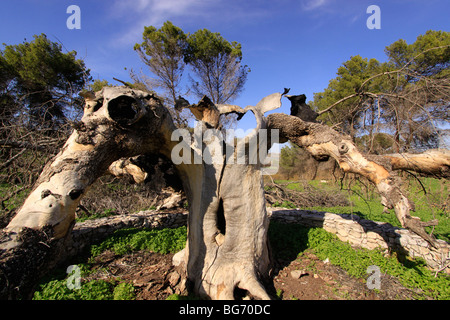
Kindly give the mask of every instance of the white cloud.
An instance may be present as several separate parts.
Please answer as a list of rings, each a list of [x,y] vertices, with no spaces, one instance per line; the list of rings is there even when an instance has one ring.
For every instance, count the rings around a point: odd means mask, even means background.
[[[247,21],[255,19],[262,19],[271,15],[271,9],[278,3],[271,0],[246,1],[238,0],[135,0],[131,1],[115,0],[111,4],[110,15],[113,20],[120,20],[120,25],[119,32],[116,36],[113,42],[115,46],[120,46],[133,44],[141,41],[144,26],[151,26],[160,27],[165,21],[169,20],[180,26],[180,20],[189,25],[199,25],[204,27],[209,24],[222,23],[226,25],[236,21]],[[284,0],[289,2],[298,0]]]
[[[302,6],[303,10],[308,11],[314,10],[324,6],[325,5],[330,1],[327,0],[305,0],[307,1],[302,1]]]
[[[125,30],[120,30],[121,34],[115,39],[115,45],[127,45],[141,41],[141,36],[145,26],[153,25],[154,26],[160,26],[166,21],[182,16],[192,17],[204,15],[212,4],[218,1],[208,0],[134,0],[131,6],[129,1],[117,0],[111,6],[112,15],[116,18],[125,20]]]

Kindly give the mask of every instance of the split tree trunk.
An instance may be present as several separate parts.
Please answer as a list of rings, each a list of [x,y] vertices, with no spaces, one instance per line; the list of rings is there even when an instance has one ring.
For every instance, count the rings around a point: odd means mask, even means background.
[[[269,299],[266,280],[270,280],[270,259],[267,236],[268,222],[264,198],[261,158],[253,161],[249,146],[251,139],[262,139],[259,129],[278,129],[283,139],[288,139],[317,156],[333,156],[344,170],[364,175],[376,185],[386,206],[395,208],[397,216],[403,225],[415,231],[432,243],[433,239],[424,232],[423,223],[408,214],[413,206],[389,171],[384,165],[367,159],[357,151],[351,141],[325,126],[304,121],[292,116],[273,114],[264,119],[264,113],[280,107],[283,94],[275,93],[261,100],[256,106],[243,109],[237,106],[212,104],[205,96],[197,105],[188,105],[199,121],[201,137],[220,127],[220,115],[232,112],[242,115],[250,110],[256,115],[257,127],[247,141],[241,141],[227,154],[229,147],[220,140],[210,139],[197,146],[192,146],[190,136],[185,140],[172,139],[176,129],[170,115],[157,98],[144,92],[121,87],[104,89],[95,95],[87,95],[84,116],[61,151],[44,169],[35,187],[16,216],[2,232],[0,239],[0,298],[29,298],[39,277],[64,256],[64,248],[74,222],[76,207],[91,184],[108,170],[120,174],[132,174],[138,182],[146,178],[145,173],[132,163],[119,159],[145,154],[161,154],[173,160],[183,183],[189,205],[188,236],[186,248],[175,257],[192,286],[193,291],[207,299],[233,299],[236,288],[246,289],[251,296],[261,299]],[[258,145],[256,152],[272,147],[272,137],[269,132],[267,145]],[[211,161],[206,161],[204,151],[207,143]],[[243,162],[235,161],[241,153],[246,154]],[[174,156],[188,161],[175,161]],[[201,162],[194,161],[200,156]]]
[[[3,268],[0,272],[1,298],[30,298],[35,284],[42,275],[64,257],[64,247],[70,239],[70,232],[74,223],[76,208],[91,184],[107,171],[117,174],[132,174],[138,182],[144,180],[146,175],[131,162],[120,159],[141,154],[162,154],[169,159],[175,146],[183,143],[192,160],[200,152],[183,141],[172,141],[172,134],[176,129],[168,112],[157,98],[143,92],[124,88],[104,88],[99,94],[86,96],[85,113],[80,123],[74,125],[75,130],[59,153],[44,169],[35,187],[15,217],[3,231],[0,240],[0,262]],[[215,160],[211,163],[178,163],[177,168],[182,179],[189,204],[188,240],[184,256],[186,276],[193,286],[195,292],[206,298],[217,299],[231,299],[237,286],[247,290],[257,298],[269,299],[260,280],[267,278],[270,262],[267,244],[267,230],[268,222],[265,207],[260,164],[248,165],[248,158],[246,164],[227,165],[222,140],[209,142]],[[203,99],[201,104],[193,106],[197,108],[202,132],[212,127],[217,128],[220,111],[207,99]],[[234,113],[230,106],[222,106]],[[239,148],[246,148],[245,142]]]
[[[265,129],[265,120],[262,116],[264,111],[281,106],[281,94],[274,94],[264,99],[254,107],[249,107],[245,111],[235,106],[226,105],[215,106],[206,96],[196,105],[188,106],[200,122],[202,135],[207,135],[207,131],[213,131],[215,137],[220,136],[218,129],[220,115],[232,112],[243,113],[250,110],[256,115],[258,125],[254,132],[231,148],[233,152],[227,153],[228,146],[221,140],[206,139],[207,145],[203,144],[200,148],[193,148],[192,153],[207,150],[212,161],[203,161],[202,165],[180,165],[179,170],[185,176],[187,196],[189,204],[188,237],[186,249],[176,255],[175,260],[180,261],[181,267],[186,269],[187,278],[192,285],[194,292],[204,298],[213,299],[234,299],[236,288],[248,291],[249,295],[259,299],[271,299],[265,288],[270,281],[269,275],[271,267],[268,244],[267,233],[269,223],[266,211],[262,174],[262,164],[258,147],[265,148],[265,153],[271,145],[270,140],[262,144],[259,129]],[[249,145],[256,142],[258,146],[251,154]]]

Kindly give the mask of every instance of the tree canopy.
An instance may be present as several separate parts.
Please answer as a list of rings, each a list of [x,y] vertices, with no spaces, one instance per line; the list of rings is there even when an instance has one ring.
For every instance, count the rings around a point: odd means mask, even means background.
[[[243,90],[249,70],[248,66],[242,66],[242,56],[241,43],[227,41],[218,33],[214,33],[206,29],[199,30],[192,34],[187,34],[167,20],[160,29],[150,25],[144,28],[143,37],[143,42],[134,46],[141,59],[149,68],[151,72],[155,77],[151,78],[144,76],[140,78],[134,74],[134,78],[139,82],[146,83],[147,89],[161,88],[169,106],[174,106],[179,96],[191,91],[196,97],[200,98],[206,95],[215,103],[227,103],[235,99]],[[183,92],[182,84],[186,65],[189,69],[190,90]],[[179,125],[183,120],[179,110],[169,109]]]
[[[319,111],[320,119],[348,134],[355,140],[365,135],[369,136],[368,151],[373,151],[374,139],[380,132],[392,136],[392,145],[393,151],[422,150],[439,146],[439,125],[449,120],[448,108],[450,99],[450,86],[448,77],[450,60],[450,32],[429,30],[423,35],[418,36],[415,42],[411,44],[402,39],[395,42],[385,49],[388,60],[382,63],[375,59],[364,58],[358,55],[345,62],[338,68],[337,77],[331,80],[325,90],[314,95],[313,106]]]
[[[164,89],[172,105],[174,104],[180,92],[180,83],[185,66],[184,61],[184,53],[186,45],[186,34],[179,28],[173,25],[170,21],[166,21],[160,29],[153,26],[148,26],[144,27],[143,38],[143,43],[134,45],[134,50],[137,51],[141,59],[149,68],[152,73],[158,77],[155,82],[156,86]]]
[[[201,29],[188,37],[188,45],[185,57],[185,61],[191,65],[194,74],[197,78],[192,80],[192,88],[195,94],[199,97],[205,94],[209,96],[214,104],[226,103],[234,100],[243,89],[249,71],[248,66],[241,66],[242,55],[241,44],[233,41],[231,43],[226,40],[218,33],[214,33],[206,29]]]
[[[1,72],[0,77],[0,100],[3,116],[11,117],[17,115],[16,111],[26,114],[28,118],[27,122],[31,126],[41,125],[52,126],[59,122],[65,122],[73,108],[81,109],[81,101],[77,100],[77,94],[90,80],[89,71],[82,60],[76,58],[76,51],[64,53],[60,44],[50,41],[44,34],[34,36],[34,40],[16,45],[4,45],[4,49],[0,53]]]

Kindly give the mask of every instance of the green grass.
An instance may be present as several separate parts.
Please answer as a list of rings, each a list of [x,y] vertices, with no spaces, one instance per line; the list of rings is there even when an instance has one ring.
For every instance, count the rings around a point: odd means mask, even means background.
[[[382,272],[395,277],[406,287],[423,290],[421,294],[417,293],[417,298],[450,299],[450,279],[448,275],[440,273],[435,277],[433,272],[427,269],[423,261],[406,259],[399,261],[395,255],[387,257],[379,250],[354,249],[347,243],[342,242],[335,236],[320,228],[309,228],[293,224],[273,223],[269,227],[269,239],[275,257],[287,260],[294,260],[308,249],[324,261],[327,257],[331,263],[344,269],[349,275],[362,279],[368,279],[367,268],[372,265],[378,266]],[[101,243],[91,247],[91,255],[96,256],[107,250],[111,250],[117,254],[124,254],[139,250],[148,250],[162,253],[177,252],[185,247],[186,239],[186,226],[176,229],[151,230],[145,229],[126,229],[118,231]],[[52,278],[43,283],[35,294],[35,299],[61,299],[92,300],[134,299],[134,290],[131,284],[115,279],[110,281],[98,280],[83,282],[80,290],[71,290],[67,288],[67,280],[69,276],[64,273],[57,277]],[[422,179],[427,195],[416,182],[409,182],[410,197],[416,203],[416,210],[413,214],[425,221],[437,218],[440,224],[434,229],[434,234],[439,238],[449,241],[450,222],[448,213],[438,206],[448,198],[448,186],[441,181],[433,179]],[[351,187],[351,192],[345,191],[352,205],[345,207],[335,207],[331,208],[315,207],[310,209],[339,213],[354,214],[366,219],[388,222],[395,226],[400,226],[393,212],[385,214],[377,194],[366,190],[362,184],[354,183]],[[332,184],[325,184],[318,181],[310,181],[311,186],[329,191],[336,191],[340,187]],[[305,185],[301,183],[293,183],[287,187],[301,192]],[[81,268],[85,274],[89,274],[89,262]],[[169,299],[184,299],[185,297],[174,295]],[[289,206],[289,203],[279,204]]]
[[[123,282],[118,283],[117,280],[108,281],[102,280],[94,280],[82,284],[80,289],[76,289],[72,290],[67,287],[67,280],[53,280],[41,286],[40,290],[35,292],[33,300],[135,300],[134,286],[131,283]]]
[[[285,224],[272,222],[269,228],[268,235],[275,258],[287,260],[294,260],[308,250],[314,253],[322,260],[329,259],[330,263],[339,266],[352,276],[363,279],[367,278],[368,274],[366,273],[368,266],[375,265],[379,267],[382,273],[387,273],[397,278],[404,286],[423,290],[423,294],[417,294],[417,298],[430,297],[434,299],[450,299],[450,280],[448,275],[440,273],[434,278],[434,273],[427,269],[422,260],[412,260],[398,261],[395,255],[386,258],[380,250],[354,249],[347,243],[342,242],[335,236],[320,228],[309,228],[293,224]],[[175,229],[151,230],[126,229],[118,231],[112,236],[98,245],[92,247],[92,256],[98,255],[105,250],[112,250],[117,254],[123,254],[138,250],[153,250],[163,253],[180,251],[184,246],[186,241],[186,227]],[[61,273],[42,283],[39,290],[35,294],[34,299],[41,300],[95,300],[134,299],[134,290],[131,284],[115,279],[109,281],[97,280],[82,282],[80,290],[72,290],[67,287],[67,280],[69,276]],[[90,264],[80,265],[82,271],[81,276],[82,278],[89,274]],[[185,297],[173,295],[169,299],[184,299]]]
[[[164,254],[171,253],[175,253],[183,249],[186,243],[187,235],[186,226],[174,229],[151,230],[147,229],[124,229],[116,231],[113,235],[98,245],[91,246],[91,254],[93,258],[106,250],[111,250],[116,254],[121,255],[140,250],[147,250]]]
[[[297,207],[296,205],[289,201],[285,201],[281,202],[277,201],[271,206],[276,207],[281,207],[291,209],[296,209]]]
[[[435,219],[439,221],[438,226],[426,228],[427,232],[432,233],[439,239],[450,242],[450,214],[441,205],[449,201],[449,183],[445,181],[432,178],[420,178],[422,185],[415,179],[407,179],[404,187],[408,192],[408,197],[415,203],[415,211],[410,214],[418,217],[423,221],[429,221]],[[331,182],[323,183],[317,180],[312,180],[307,183],[314,188],[330,192],[340,192],[347,197],[351,204],[348,206],[324,207],[315,207],[301,208],[310,210],[325,211],[338,214],[352,214],[357,215],[364,219],[389,223],[397,227],[402,227],[395,215],[394,210],[390,210],[390,213],[383,213],[383,205],[381,204],[379,196],[370,184],[366,185],[359,181],[352,182],[349,189],[346,183],[343,188],[348,190],[340,190],[340,184]],[[297,191],[305,191],[304,183],[285,180],[277,180],[276,183],[283,184],[288,184],[286,188]],[[288,203],[286,207],[291,208]],[[282,203],[277,206],[283,206]]]
[[[78,213],[76,219],[75,219],[77,223],[79,222],[83,222],[89,220],[93,220],[106,217],[117,215],[117,213],[112,209],[106,209],[101,213],[95,213],[97,214],[88,215],[84,212]]]
[[[0,200],[2,200],[8,197],[10,198],[8,200],[4,202],[5,210],[10,210],[18,208],[22,205],[28,195],[31,189],[27,189],[19,190],[23,187],[19,185],[10,185],[5,183],[1,183],[3,184],[0,184]],[[15,196],[12,194],[16,192]]]
[[[52,275],[43,281],[34,295],[33,300],[131,300],[135,299],[134,288],[130,283],[120,281],[120,279],[103,280],[81,281],[81,289],[69,289],[67,284],[70,279],[71,275],[66,275],[64,270],[58,270]],[[91,246],[91,258],[100,254],[106,250],[110,250],[119,255],[141,250],[147,250],[164,254],[170,253],[174,253],[183,249],[186,243],[187,233],[186,227],[182,227],[175,229],[150,230],[148,229],[124,229],[117,231],[109,238],[97,245]],[[79,265],[81,271],[80,274],[81,280],[90,274],[90,263]]]
[[[128,282],[124,282],[119,279],[103,280],[81,281],[80,289],[70,289],[68,285],[71,280],[72,274],[64,276],[60,269],[49,280],[43,281],[40,285],[38,290],[34,293],[33,300],[135,300],[135,293],[133,285]],[[90,271],[88,265],[79,265],[80,271],[80,277],[85,277],[89,275]]]

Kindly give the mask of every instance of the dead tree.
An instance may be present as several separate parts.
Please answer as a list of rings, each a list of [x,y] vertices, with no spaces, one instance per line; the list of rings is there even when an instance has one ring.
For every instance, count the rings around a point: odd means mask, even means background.
[[[263,113],[280,107],[283,94],[277,93],[267,96],[256,105],[243,109],[237,106],[213,104],[206,96],[197,104],[186,104],[199,121],[197,129],[204,140],[192,145],[190,136],[184,139],[174,125],[170,114],[157,97],[144,92],[123,87],[106,87],[101,92],[85,95],[86,103],[83,119],[74,125],[74,131],[62,149],[44,169],[34,188],[16,215],[0,235],[0,298],[30,298],[37,279],[62,258],[74,224],[76,207],[93,182],[108,170],[137,175],[137,180],[145,179],[145,173],[132,162],[122,160],[144,154],[160,154],[174,161],[189,203],[188,236],[186,248],[175,257],[195,293],[207,299],[233,299],[236,287],[245,290],[254,298],[269,299],[271,260],[267,237],[268,223],[262,178],[263,158],[254,154],[267,151],[275,140],[276,133],[280,133],[280,142],[290,140],[317,156],[330,156],[336,159],[343,170],[364,175],[376,185],[386,206],[394,209],[402,225],[413,230],[433,244],[434,239],[423,230],[424,223],[409,214],[413,206],[395,179],[387,162],[372,161],[360,153],[349,139],[321,124],[304,121],[297,117],[274,113],[265,118]],[[245,139],[230,146],[219,139],[220,115],[232,112],[242,114],[252,110],[257,120],[257,128]],[[257,149],[247,153],[255,139],[259,142],[267,138],[267,143],[257,143]],[[259,129],[274,129],[280,131],[265,131]]]

